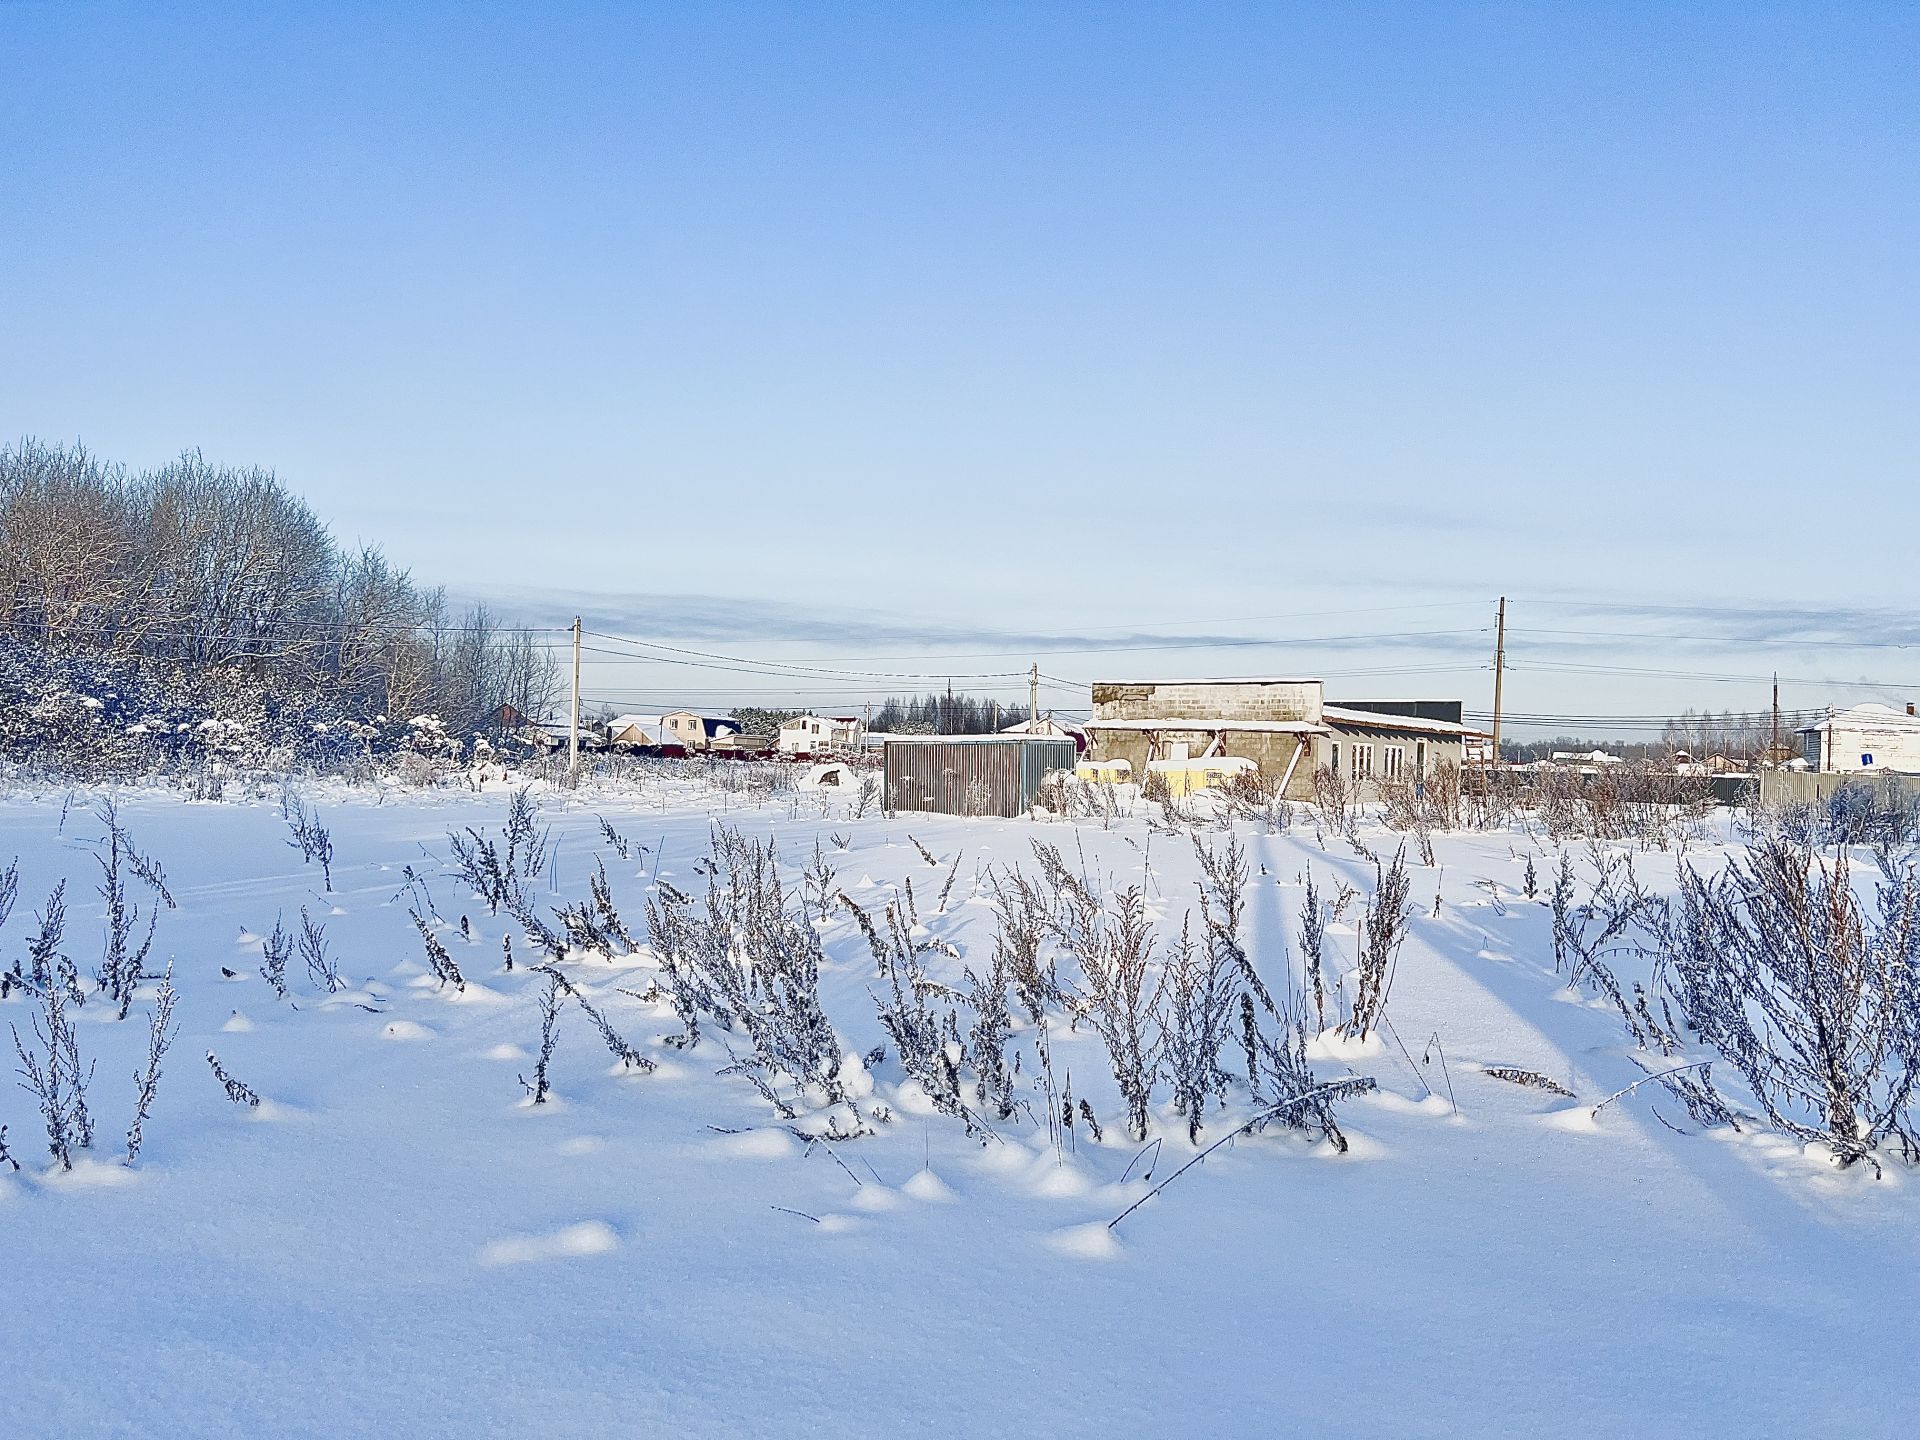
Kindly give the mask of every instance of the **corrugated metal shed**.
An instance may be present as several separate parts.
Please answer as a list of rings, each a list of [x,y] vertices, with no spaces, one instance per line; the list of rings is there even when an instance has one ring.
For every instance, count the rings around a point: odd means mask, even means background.
[[[884,781],[888,807],[893,810],[1011,818],[1028,812],[1046,775],[1057,770],[1073,771],[1077,752],[1071,740],[1017,736],[941,736],[887,739],[884,748]]]

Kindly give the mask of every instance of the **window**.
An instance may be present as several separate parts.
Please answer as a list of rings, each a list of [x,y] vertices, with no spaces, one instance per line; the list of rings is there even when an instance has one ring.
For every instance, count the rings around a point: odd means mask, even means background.
[[[1373,774],[1374,745],[1356,743],[1353,747],[1353,778],[1358,779],[1370,778]]]
[[[1427,746],[1425,741],[1416,742],[1415,751],[1415,778],[1423,778],[1426,770],[1426,754]]]
[[[1337,776],[1340,772],[1340,747],[1338,742],[1332,742],[1330,749],[1330,771]]]
[[[1812,769],[1820,769],[1821,755],[1821,737],[1818,731],[1810,731],[1805,733],[1803,741],[1803,758]]]
[[[1401,778],[1403,768],[1404,746],[1385,746],[1382,758],[1383,764],[1383,774],[1386,779],[1395,780]]]

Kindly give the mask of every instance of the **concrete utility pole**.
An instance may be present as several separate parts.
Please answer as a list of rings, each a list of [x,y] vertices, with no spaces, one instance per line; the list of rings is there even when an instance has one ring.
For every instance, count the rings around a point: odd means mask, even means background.
[[[1769,766],[1777,765],[1779,761],[1778,750],[1780,742],[1780,723],[1779,684],[1776,670],[1773,675],[1772,692],[1772,712],[1771,737],[1768,758]]]
[[[1500,763],[1501,753],[1500,749],[1503,699],[1504,643],[1506,612],[1506,599],[1503,595],[1498,602],[1492,730],[1493,754],[1492,760],[1495,767]]]
[[[579,762],[580,698],[582,623],[577,614],[572,623],[572,653],[569,764],[570,781],[577,781]]]
[[[1039,673],[1036,661],[1030,667],[1030,702],[1027,732],[1030,736],[1035,733],[1038,715],[1038,693]]]

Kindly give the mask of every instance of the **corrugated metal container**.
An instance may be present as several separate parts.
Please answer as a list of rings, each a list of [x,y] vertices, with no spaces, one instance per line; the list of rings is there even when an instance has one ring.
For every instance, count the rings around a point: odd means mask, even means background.
[[[980,736],[887,739],[884,749],[884,785],[890,810],[1011,818],[1028,812],[1046,775],[1057,770],[1073,771],[1077,753],[1072,739]]]

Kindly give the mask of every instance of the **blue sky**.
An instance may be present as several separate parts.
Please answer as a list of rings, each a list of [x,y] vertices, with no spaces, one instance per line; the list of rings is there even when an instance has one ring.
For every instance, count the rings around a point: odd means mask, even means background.
[[[271,465],[346,537],[376,541],[424,580],[682,647],[918,677],[997,653],[1063,677],[1326,671],[1340,690],[1487,696],[1492,598],[1513,596],[1513,709],[1586,715],[1765,704],[1764,684],[1698,677],[1785,673],[1789,705],[1900,697],[1920,678],[1911,553],[1920,525],[1920,84],[1911,6],[928,5],[94,5],[1,0],[0,435],[75,440],[137,465],[198,445],[216,459]],[[589,688],[619,702],[771,699],[784,680],[596,657]],[[817,677],[849,701],[900,682]]]

